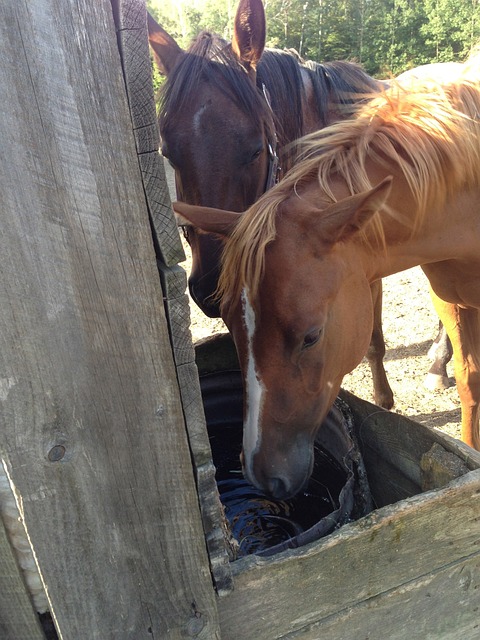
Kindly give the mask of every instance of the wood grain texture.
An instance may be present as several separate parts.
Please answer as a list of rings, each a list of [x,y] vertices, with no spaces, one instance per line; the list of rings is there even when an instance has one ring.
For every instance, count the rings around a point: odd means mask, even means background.
[[[160,138],[158,128],[153,89],[152,73],[148,40],[146,7],[144,0],[112,0],[113,11],[117,32],[119,48],[136,145],[147,197],[157,253],[168,267],[185,259],[173,213],[166,181],[163,160],[159,155]]]
[[[146,10],[145,3],[138,0],[113,0],[112,3],[123,70],[137,148],[139,154],[158,150],[160,141],[156,119],[156,115],[147,31]]]
[[[224,595],[232,589],[231,569],[228,560],[228,539],[223,508],[221,504],[215,479],[215,469],[213,465],[201,395],[198,371],[195,361],[195,354],[189,329],[190,311],[186,290],[186,273],[180,266],[167,267],[158,262],[164,296],[166,312],[180,391],[190,447],[194,466],[203,524],[213,578],[217,592]]]
[[[451,452],[447,451],[440,444],[435,443],[428,452],[423,455],[420,462],[420,466],[422,471],[422,491],[433,489],[445,486],[454,479],[468,473],[468,467],[459,457]]]
[[[300,549],[279,554],[270,560],[251,557],[233,563],[234,591],[219,601],[222,637],[243,640],[303,637],[302,632],[317,624],[319,629],[332,616],[342,615],[355,607],[363,607],[363,618],[358,621],[359,629],[378,627],[383,630],[383,638],[399,637],[404,619],[412,615],[411,630],[416,606],[414,589],[408,607],[401,597],[388,603],[388,594],[395,591],[401,595],[413,584],[427,584],[456,565],[456,576],[467,575],[464,592],[466,616],[458,615],[461,624],[471,628],[473,613],[480,605],[480,590],[478,568],[480,560],[480,470],[474,470],[450,484],[447,488],[418,495],[391,506],[384,507],[318,542]],[[355,637],[352,628],[346,627],[338,637]],[[459,586],[452,585],[454,602],[463,582],[459,577]],[[325,637],[321,634],[317,635],[306,633],[305,638]],[[375,611],[375,602],[386,603]],[[417,593],[419,598],[425,597],[426,590]],[[448,580],[444,580],[442,589],[446,590]],[[249,620],[248,626],[242,624],[242,620]],[[440,609],[438,601],[434,612]]]
[[[305,640],[383,640],[476,640],[480,637],[479,604],[478,591],[480,589],[480,558],[478,554],[471,558],[455,563],[360,604],[346,609],[320,623],[291,634],[281,636],[283,640],[298,638]]]
[[[388,412],[343,390],[341,396],[348,404],[355,418],[358,440],[369,474],[370,483],[376,504],[380,506],[393,503],[422,491],[425,478],[421,463],[422,458],[431,448],[435,442],[462,460],[468,469],[477,469],[480,465],[480,453],[447,435],[431,429],[399,414]]]
[[[157,151],[138,155],[152,227],[156,251],[164,264],[169,267],[185,260],[185,254],[181,242],[178,228],[173,213],[170,196],[166,179],[163,159]]]
[[[0,637],[4,640],[44,640],[44,635],[40,625],[38,617],[33,607],[32,602],[25,586],[21,573],[14,556],[3,523],[0,517]]]
[[[194,465],[195,475],[206,542],[208,550],[212,574],[217,593],[224,595],[233,589],[231,567],[228,561],[230,541],[222,504],[221,504],[215,477],[216,470],[213,464],[211,450],[207,432],[204,411],[202,402],[197,368],[195,363],[189,362],[176,367],[191,452]]]
[[[26,526],[39,561],[60,631],[65,638],[218,638],[217,614],[176,374],[170,346],[145,199],[120,64],[111,7],[108,0],[40,0],[31,4],[8,0],[0,4],[0,83],[3,107],[0,125],[3,161],[0,182],[2,272],[0,278],[0,422],[0,450],[20,497]]]

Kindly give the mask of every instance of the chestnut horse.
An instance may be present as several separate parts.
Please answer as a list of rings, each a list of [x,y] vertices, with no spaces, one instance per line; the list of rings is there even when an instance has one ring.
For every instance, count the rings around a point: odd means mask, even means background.
[[[163,154],[174,167],[178,199],[187,203],[243,212],[290,167],[293,156],[291,143],[305,134],[315,131],[351,113],[355,103],[383,87],[382,83],[371,78],[356,64],[344,62],[320,64],[302,61],[294,52],[265,49],[266,22],[262,0],[240,0],[236,16],[232,44],[214,35],[203,33],[198,36],[187,52],[183,51],[169,34],[149,16],[148,21],[149,39],[157,66],[168,77],[160,101],[159,121]],[[192,250],[192,269],[188,279],[191,297],[207,316],[219,318],[220,312],[213,295],[217,286],[222,242],[215,235],[197,232],[192,226],[185,226],[185,233]],[[381,318],[382,293],[380,281],[372,285],[375,317],[371,343],[367,356],[372,372],[375,402],[386,408],[392,408],[394,398],[383,367],[385,351]]]
[[[358,365],[368,347],[373,322],[370,287],[373,281],[420,264],[430,283],[434,305],[453,345],[456,382],[462,409],[462,440],[480,450],[479,414],[480,392],[480,140],[480,67],[478,59],[466,63],[449,84],[404,89],[397,85],[378,95],[354,116],[305,138],[301,161],[241,217],[231,212],[216,212],[217,232],[228,232],[219,287],[222,315],[234,338],[239,355],[245,383],[245,409],[243,459],[245,474],[252,483],[279,498],[293,495],[303,487],[311,472],[313,439],[338,392],[344,375]],[[198,207],[187,212],[201,226],[205,211]],[[181,213],[185,216],[185,205],[179,205]]]

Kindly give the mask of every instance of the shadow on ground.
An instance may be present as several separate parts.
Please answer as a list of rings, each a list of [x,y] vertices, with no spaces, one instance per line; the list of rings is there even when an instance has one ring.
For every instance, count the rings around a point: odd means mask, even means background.
[[[409,345],[403,345],[398,347],[394,349],[387,349],[384,361],[395,360],[404,359],[410,357],[422,355],[426,355],[431,346],[432,341],[424,341],[419,343],[413,343]]]
[[[420,414],[410,415],[408,417],[418,422],[424,422],[428,421],[428,426],[440,428],[451,422],[461,422],[461,408],[449,411],[433,412]]]

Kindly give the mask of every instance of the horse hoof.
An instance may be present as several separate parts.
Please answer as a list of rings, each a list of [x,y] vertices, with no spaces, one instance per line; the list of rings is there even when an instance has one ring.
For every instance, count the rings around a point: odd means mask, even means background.
[[[431,390],[444,390],[450,388],[452,385],[448,377],[449,376],[444,376],[432,373],[428,373],[425,379],[425,387]]]
[[[394,401],[393,396],[391,397],[379,397],[374,399],[375,404],[387,410],[391,410],[392,409],[394,405]]]

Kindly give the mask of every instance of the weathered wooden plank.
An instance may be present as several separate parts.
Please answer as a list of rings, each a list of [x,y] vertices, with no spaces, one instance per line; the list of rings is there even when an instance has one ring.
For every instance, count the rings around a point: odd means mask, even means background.
[[[170,331],[171,339],[176,365],[180,366],[187,363],[193,363],[195,360],[195,354],[190,329],[190,307],[188,297],[186,293],[187,282],[185,271],[179,266],[167,267],[159,262],[158,264],[166,308]]]
[[[204,411],[201,396],[197,369],[195,363],[186,363],[177,367],[177,375],[180,389],[182,396],[182,405],[186,421],[192,455],[196,466],[200,467],[211,462],[212,456],[205,421]]]
[[[175,370],[167,331],[160,284],[121,71],[110,3],[106,0],[43,0],[29,4],[8,0],[0,4],[0,89],[4,106],[0,120],[3,164],[0,174],[2,273],[0,279],[0,422],[0,449],[21,500],[24,518],[63,638],[218,638],[217,614]]]
[[[171,201],[165,174],[163,159],[158,152],[140,154],[139,161],[154,234],[154,239],[157,252],[166,266],[173,266],[185,260],[185,255],[171,205]]]
[[[32,602],[26,588],[11,547],[1,517],[0,519],[0,638],[7,640],[44,640],[44,635],[41,629],[38,617],[32,606]]]
[[[138,154],[147,152],[158,151],[160,142],[156,117],[149,49],[147,31],[147,19],[145,3],[138,0],[112,0],[119,45],[128,98]]]
[[[467,558],[430,574],[423,576],[389,592],[342,611],[338,614],[306,629],[279,637],[283,640],[298,638],[305,640],[364,640],[403,640],[407,638],[422,640],[477,640],[480,636],[479,612],[480,608],[480,556],[477,552],[471,558]]]
[[[174,218],[165,176],[163,161],[158,152],[160,143],[153,90],[152,74],[148,41],[146,3],[138,0],[111,0],[116,24],[119,46],[136,144],[149,207],[157,253],[166,265],[171,266],[183,261],[185,257]]]
[[[422,471],[422,491],[438,488],[445,486],[454,479],[463,475],[469,471],[467,465],[458,456],[451,452],[447,451],[439,443],[434,443],[429,451],[423,455],[420,462],[420,466]]]
[[[194,466],[203,524],[215,586],[219,594],[226,594],[233,588],[230,563],[228,561],[228,554],[230,539],[226,526],[223,508],[220,500],[215,478],[216,471],[212,461],[212,455],[207,432],[198,376],[198,371],[195,363],[186,363],[177,367],[177,373],[188,434]]]
[[[194,466],[197,489],[200,497],[200,507],[213,578],[217,592],[225,594],[232,588],[231,572],[228,559],[225,520],[215,481],[215,469],[211,460],[211,452],[207,434],[196,365],[190,331],[190,312],[186,289],[187,284],[185,271],[177,265],[167,266],[158,260],[157,264],[160,273],[166,314],[188,435]],[[144,3],[113,0],[114,13],[128,97],[141,169],[152,221],[152,228],[157,252],[168,265],[184,258],[178,232],[172,215],[163,162],[158,156],[159,138],[153,92],[146,23],[146,11]]]
[[[480,470],[475,470],[454,481],[444,489],[425,493],[380,509],[318,542],[301,549],[283,553],[269,560],[252,557],[233,562],[234,591],[219,602],[222,637],[234,637],[238,640],[257,638],[264,640],[286,637],[340,612],[415,581],[479,554],[480,526]],[[470,592],[470,605],[480,597],[477,590]],[[248,619],[248,628],[241,623]]]
[[[212,462],[211,448],[209,443],[201,395],[197,365],[186,357],[184,362],[177,363],[177,374],[191,451],[194,464],[202,518],[213,578],[218,593],[224,595],[232,589],[231,568],[228,559],[229,536],[225,524],[225,518],[215,479],[215,468]],[[194,355],[187,320],[181,323],[170,321],[185,315],[181,312],[187,304],[184,293],[181,298],[174,298],[165,302],[170,310],[168,316],[174,352]],[[180,278],[180,272],[161,266],[162,282],[165,282],[165,291],[171,294],[178,294],[180,282],[185,283],[185,274]],[[179,307],[179,312],[174,311]]]
[[[201,466],[196,468],[197,487],[200,498],[200,505],[213,579],[217,593],[222,597],[233,590],[233,583],[230,559],[233,555],[233,543],[220,500],[215,478],[216,470],[211,461]],[[226,552],[229,548],[231,553]]]
[[[348,404],[354,416],[359,444],[367,467],[375,501],[378,506],[392,503],[422,491],[424,476],[421,466],[421,459],[431,448],[433,443],[437,443],[463,460],[469,470],[480,467],[480,453],[458,441],[398,414],[386,411],[343,390],[341,395]],[[388,429],[384,426],[388,420]]]
[[[175,265],[171,267],[167,267],[160,262],[158,262],[158,267],[160,274],[164,296],[166,300],[177,298],[181,298],[186,293],[187,285],[187,278],[185,270],[180,265]],[[186,324],[186,330],[189,331],[189,318]],[[187,341],[191,344],[192,342],[191,338]]]

